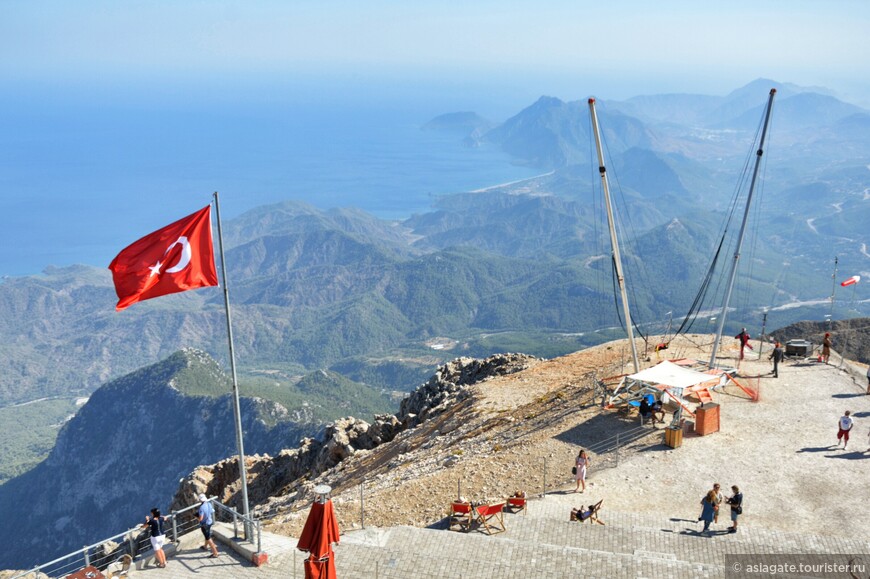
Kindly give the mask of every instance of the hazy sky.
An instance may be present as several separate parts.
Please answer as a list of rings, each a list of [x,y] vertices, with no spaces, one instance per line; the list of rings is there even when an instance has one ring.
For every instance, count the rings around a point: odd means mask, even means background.
[[[870,81],[870,3],[866,0],[697,1],[687,0],[588,2],[584,1],[344,0],[202,0],[94,1],[0,0],[0,79],[13,83],[28,80],[59,82],[74,79],[85,82],[180,81],[187,79],[231,79],[302,76],[342,80],[403,77],[410,86],[455,85],[457,90],[514,92],[518,103],[543,93],[574,101],[593,92],[604,99],[663,92],[722,94],[760,77],[804,85],[825,85],[853,102],[867,106]]]
[[[220,190],[228,218],[258,204],[291,198],[334,200],[360,207],[388,182],[402,188],[401,195],[453,192],[464,183],[461,169],[421,145],[418,127],[440,113],[471,110],[495,121],[505,120],[544,95],[575,101],[593,95],[605,100],[660,93],[726,94],[758,78],[830,89],[843,99],[870,109],[870,0],[734,0],[588,1],[431,0],[0,0],[0,274],[37,272],[46,264],[107,263],[117,250],[150,230],[205,206],[213,190]],[[516,178],[512,167],[487,172],[494,179]],[[42,243],[18,244],[24,234]],[[399,141],[397,129],[413,126]]]

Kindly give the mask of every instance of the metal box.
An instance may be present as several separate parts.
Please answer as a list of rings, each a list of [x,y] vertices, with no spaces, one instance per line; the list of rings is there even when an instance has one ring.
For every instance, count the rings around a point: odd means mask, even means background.
[[[791,340],[786,343],[786,350],[785,352],[786,356],[793,356],[808,357],[812,355],[813,349],[813,344],[806,340],[797,340]]]

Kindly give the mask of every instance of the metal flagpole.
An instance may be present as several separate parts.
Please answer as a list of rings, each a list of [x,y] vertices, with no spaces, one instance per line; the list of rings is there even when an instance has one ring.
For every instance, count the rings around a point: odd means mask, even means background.
[[[222,237],[220,212],[217,192],[214,192],[214,198],[218,229],[219,249],[223,282],[223,291],[225,302],[230,365],[232,378],[234,411],[240,475],[243,505],[243,514],[246,518],[245,522],[246,538],[248,537],[248,522],[249,508],[246,471],[242,429],[238,383],[235,362],[228,287]]]
[[[765,340],[765,336],[766,322],[768,314],[766,307],[763,313],[763,318],[761,330],[761,334],[759,346],[758,358],[760,361],[762,354]]]

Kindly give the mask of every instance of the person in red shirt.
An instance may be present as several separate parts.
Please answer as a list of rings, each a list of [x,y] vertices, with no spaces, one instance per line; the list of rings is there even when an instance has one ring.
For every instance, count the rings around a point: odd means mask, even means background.
[[[739,360],[743,361],[744,357],[744,350],[747,346],[751,350],[753,349],[752,345],[749,343],[750,339],[750,335],[747,333],[746,328],[742,328],[741,332],[734,337],[740,341],[740,349]]]

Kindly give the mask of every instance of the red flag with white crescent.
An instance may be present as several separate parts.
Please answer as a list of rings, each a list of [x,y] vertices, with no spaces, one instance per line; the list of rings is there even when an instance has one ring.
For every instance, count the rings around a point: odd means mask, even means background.
[[[186,217],[139,239],[121,251],[109,265],[119,300],[115,310],[120,311],[135,303],[160,296],[198,288],[218,285],[214,259],[209,205]]]
[[[845,287],[856,284],[860,281],[861,277],[858,275],[856,275],[849,278],[842,282],[841,283],[841,287]]]

